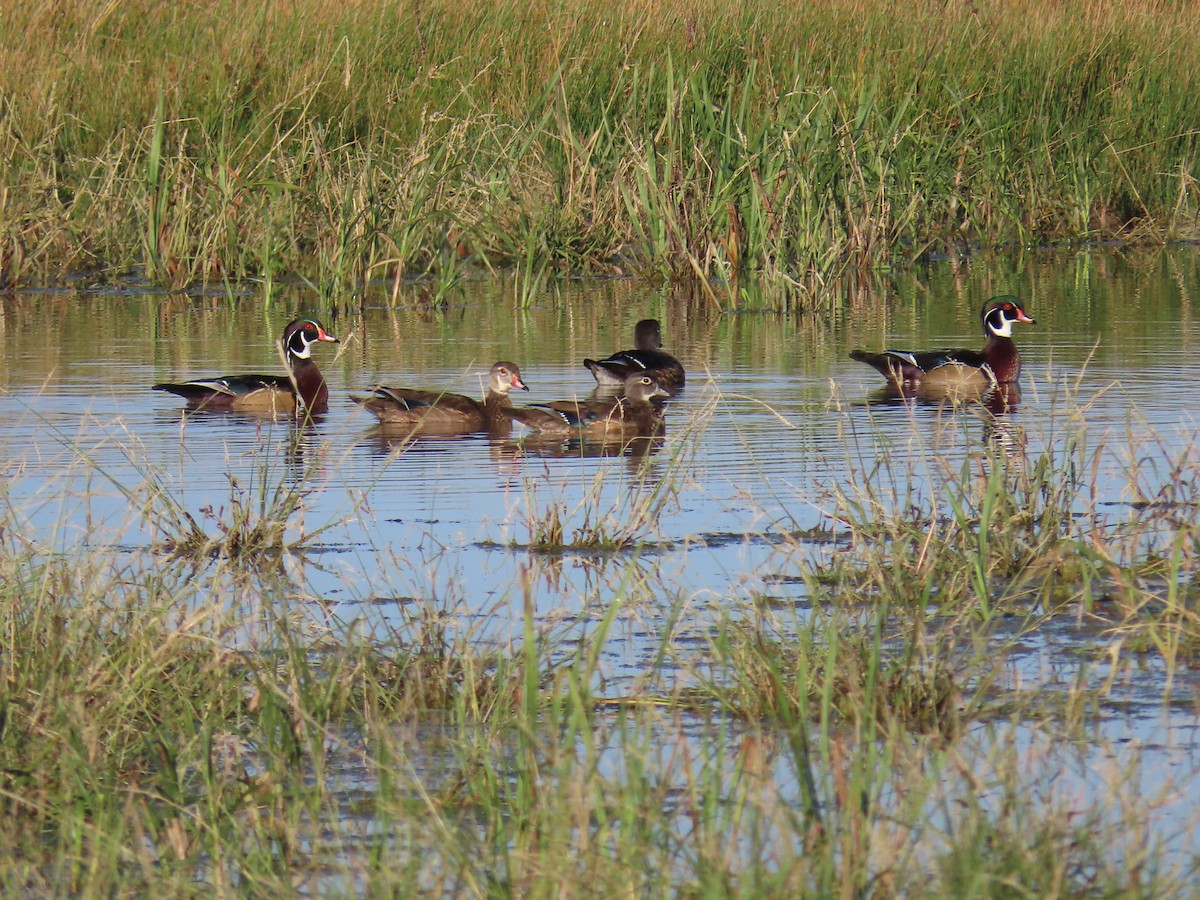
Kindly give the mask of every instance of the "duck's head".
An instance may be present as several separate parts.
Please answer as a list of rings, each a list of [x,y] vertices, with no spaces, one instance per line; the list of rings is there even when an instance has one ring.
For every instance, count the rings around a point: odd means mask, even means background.
[[[634,342],[637,350],[659,350],[662,346],[661,327],[658,319],[643,319],[636,324],[634,334]]]
[[[317,320],[303,318],[292,321],[285,327],[281,340],[282,345],[289,356],[298,359],[308,359],[311,355],[311,349],[314,344],[320,342],[338,342],[338,338],[328,333]]]
[[[506,394],[513,388],[528,391],[529,389],[522,379],[519,369],[516,364],[506,361],[499,361],[492,366],[489,375],[489,386],[491,391],[502,394]]]
[[[646,402],[655,397],[667,397],[671,395],[658,384],[654,378],[648,375],[635,375],[628,376],[625,383],[625,397],[634,402]]]
[[[1006,338],[1011,338],[1013,323],[1036,324],[1036,320],[1026,314],[1020,301],[1016,296],[995,296],[985,303],[981,311],[981,319],[986,335]]]

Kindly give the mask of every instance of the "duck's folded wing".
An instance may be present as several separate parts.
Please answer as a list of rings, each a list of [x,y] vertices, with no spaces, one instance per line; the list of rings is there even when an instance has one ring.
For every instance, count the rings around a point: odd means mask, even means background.
[[[250,374],[208,379],[199,379],[181,383],[162,383],[153,385],[153,389],[167,391],[186,398],[204,397],[214,395],[233,397],[242,396],[265,388],[275,390],[292,391],[291,380],[283,376]]]
[[[464,395],[442,392],[384,386],[380,386],[375,388],[370,396],[358,400],[381,400],[392,403],[402,408],[414,411],[433,408],[452,409],[468,413],[476,413],[479,409],[479,403]]]

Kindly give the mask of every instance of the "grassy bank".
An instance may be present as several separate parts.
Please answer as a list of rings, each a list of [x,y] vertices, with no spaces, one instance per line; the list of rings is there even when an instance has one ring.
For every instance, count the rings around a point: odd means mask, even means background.
[[[532,473],[515,509],[527,562],[500,613],[486,613],[475,599],[411,598],[376,620],[339,623],[334,598],[312,597],[289,574],[325,523],[292,521],[319,468],[299,479],[264,462],[258,482],[212,489],[205,517],[190,517],[149,464],[123,494],[148,543],[138,548],[96,532],[71,537],[86,553],[54,552],[65,528],[36,528],[7,492],[0,507],[0,666],[0,883],[6,893],[289,895],[296,892],[545,896],[651,894],[902,896],[1168,896],[1187,892],[1196,875],[1194,854],[1170,854],[1143,826],[1170,803],[1169,784],[1146,791],[1137,751],[1090,766],[1075,751],[1104,744],[1108,717],[1188,701],[1187,671],[1200,647],[1194,581],[1200,525],[1178,511],[1195,502],[1196,446],[1180,448],[1161,492],[1144,496],[1136,463],[1157,447],[1152,434],[1115,448],[1095,447],[1067,402],[1044,450],[1025,452],[997,439],[926,476],[899,464],[803,494],[826,511],[826,529],[778,536],[779,565],[805,582],[805,604],[735,596],[706,607],[647,583],[637,557],[664,495],[691,477],[690,440],[672,443],[634,509],[607,507],[595,491],[573,510],[543,495],[555,476]],[[590,553],[621,590],[562,620],[538,619],[528,599],[561,562],[561,552]],[[659,651],[618,691],[606,679],[605,649],[630,609],[658,634]],[[1093,629],[1036,691],[1010,670],[1023,649],[1067,622]],[[1098,504],[1095,459],[1127,453],[1131,462],[1124,515]],[[550,530],[570,537],[553,548],[535,539]],[[1092,771],[1084,789],[1069,774]],[[110,483],[99,468],[90,491]],[[46,505],[51,484],[29,503]]]
[[[251,4],[64,3],[45,6],[3,1],[0,11],[0,281],[11,286],[85,272],[105,280],[130,271],[166,287],[300,274],[338,296],[372,282],[424,276],[443,291],[468,271],[505,268],[531,293],[556,273],[616,272],[699,279],[722,305],[739,301],[727,285],[735,274],[760,276],[801,303],[845,266],[889,264],[972,246],[1123,236],[1153,240],[1195,236],[1199,50],[1192,40],[1200,14],[1187,3],[918,3],[899,9],[883,0],[793,5],[752,2],[565,4],[402,2]]]

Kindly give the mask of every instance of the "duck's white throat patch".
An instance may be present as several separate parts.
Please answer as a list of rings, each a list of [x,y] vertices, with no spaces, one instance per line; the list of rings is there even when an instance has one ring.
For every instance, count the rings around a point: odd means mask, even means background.
[[[1010,338],[1012,334],[1012,327],[1013,321],[1005,317],[1002,309],[997,309],[989,314],[987,321],[989,329],[998,337]]]

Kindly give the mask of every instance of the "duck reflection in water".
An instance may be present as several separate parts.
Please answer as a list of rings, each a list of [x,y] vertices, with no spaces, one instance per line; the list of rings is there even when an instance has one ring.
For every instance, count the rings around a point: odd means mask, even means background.
[[[462,446],[464,442],[489,442],[491,459],[502,469],[511,467],[515,473],[522,458],[557,459],[623,457],[629,461],[631,471],[636,471],[645,459],[657,455],[665,440],[665,422],[659,417],[649,433],[628,437],[621,435],[609,439],[580,436],[566,437],[538,432],[527,432],[519,438],[513,438],[511,426],[472,433],[440,433],[400,426],[376,425],[367,434],[377,454],[384,456],[400,453],[441,453]]]
[[[977,413],[983,423],[982,442],[990,450],[1007,457],[1024,460],[1025,442],[1024,428],[1010,420],[1009,415],[1017,410],[1021,397],[1020,386],[1015,383],[995,385],[980,399]]]
[[[1021,398],[1021,389],[1017,382],[991,384],[982,390],[965,390],[961,388],[934,392],[927,390],[918,395],[907,393],[890,385],[873,393],[864,401],[866,405],[924,407],[940,409],[946,406],[963,409],[975,415],[983,424],[981,442],[988,448],[1008,456],[1024,455],[1024,429],[1010,420],[1009,416],[1017,411]]]
[[[531,465],[547,473],[553,470],[553,465],[545,460],[561,460],[582,459],[623,458],[628,475],[645,487],[653,487],[662,477],[662,467],[655,462],[665,440],[665,429],[655,435],[636,437],[620,441],[593,441],[576,438],[558,439],[535,435],[527,435],[520,439],[493,441],[491,445],[491,459],[497,475],[510,485],[519,484],[524,474],[536,474],[525,470]]]
[[[508,439],[493,442],[493,458],[497,460],[525,457],[552,459],[624,457],[636,463],[658,454],[665,440],[665,426],[660,421],[656,433],[612,440],[593,440],[576,437],[566,438],[536,434],[528,434],[518,440]]]

